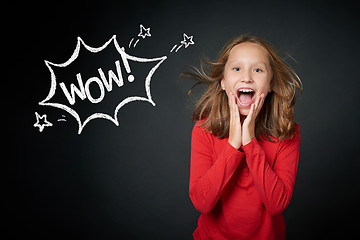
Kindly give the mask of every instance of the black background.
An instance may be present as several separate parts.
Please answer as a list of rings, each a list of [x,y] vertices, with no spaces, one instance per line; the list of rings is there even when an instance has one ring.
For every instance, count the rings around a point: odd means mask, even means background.
[[[304,92],[296,98],[295,117],[301,128],[302,137],[299,167],[292,201],[284,213],[287,226],[287,239],[321,239],[332,237],[356,236],[359,183],[359,159],[358,155],[359,115],[359,20],[356,1],[193,1],[105,1],[78,3],[74,2],[15,3],[3,9],[10,16],[3,20],[3,50],[7,58],[3,78],[3,106],[4,128],[7,135],[3,157],[9,170],[5,172],[6,195],[3,207],[7,240],[34,237],[41,240],[74,237],[78,239],[191,239],[199,214],[194,208],[188,196],[191,132],[192,128],[191,115],[196,95],[188,97],[187,92],[195,82],[177,77],[190,65],[198,66],[203,55],[214,60],[222,46],[230,39],[242,33],[253,34],[268,40],[294,68],[304,83]],[[119,127],[104,119],[96,119],[89,122],[79,135],[77,121],[65,110],[38,105],[48,94],[50,87],[50,73],[43,60],[61,64],[69,59],[75,48],[78,36],[89,46],[100,47],[114,35],[130,55],[149,58],[164,56],[169,57],[154,73],[151,83],[151,93],[156,106],[146,102],[135,102],[125,105],[118,113]],[[78,64],[86,79],[96,74],[97,68],[114,69],[114,57],[111,52],[98,58],[85,57]],[[140,40],[136,48],[128,47],[131,37],[137,39],[140,24],[150,28],[151,37]],[[193,37],[195,44],[173,53],[169,50],[183,39],[183,33]],[[43,132],[33,125],[36,121],[35,112],[46,115],[53,126],[44,128]],[[114,101],[135,90],[123,86],[106,95]],[[65,81],[76,83],[75,74],[62,69]],[[134,67],[133,73],[141,76],[147,67]],[[93,111],[94,104],[85,104],[78,111]],[[109,103],[102,106],[111,112],[113,106]],[[195,93],[201,94],[200,87]],[[67,121],[56,121],[61,118]]]

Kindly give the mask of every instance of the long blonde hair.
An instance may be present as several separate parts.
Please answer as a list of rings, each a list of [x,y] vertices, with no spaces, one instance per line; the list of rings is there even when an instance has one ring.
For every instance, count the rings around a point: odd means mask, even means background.
[[[258,37],[243,34],[224,45],[216,62],[206,61],[206,63],[201,62],[200,70],[193,66],[193,71],[183,73],[182,76],[197,80],[197,83],[190,89],[189,94],[193,88],[199,84],[207,84],[207,89],[197,102],[192,115],[192,121],[203,120],[201,125],[212,134],[219,138],[224,138],[229,136],[230,117],[230,112],[227,95],[221,88],[221,80],[224,75],[224,68],[232,48],[240,43],[249,42],[257,44],[263,47],[267,50],[273,75],[271,82],[271,91],[267,96],[260,112],[256,119],[255,135],[257,139],[261,140],[261,135],[272,142],[271,136],[281,140],[289,138],[293,136],[296,129],[294,119],[294,110],[296,89],[302,92],[303,87],[300,79],[291,66],[281,59],[272,47],[265,41]]]

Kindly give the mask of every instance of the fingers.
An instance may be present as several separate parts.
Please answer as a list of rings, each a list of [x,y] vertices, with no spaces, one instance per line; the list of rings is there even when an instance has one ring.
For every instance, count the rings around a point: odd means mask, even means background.
[[[256,118],[261,109],[264,102],[264,98],[265,99],[263,92],[262,94],[259,95],[261,96],[258,96],[254,104],[254,107],[253,116]]]
[[[241,144],[242,137],[241,136],[241,128],[240,115],[237,103],[235,97],[233,93],[230,93],[229,96],[230,117],[229,137],[228,141],[233,147],[237,149],[240,148]]]
[[[264,94],[260,94],[256,99],[254,103],[252,103],[247,117],[245,119],[243,123],[242,142],[245,145],[252,141],[252,140],[255,136],[255,120],[257,116],[260,111],[264,101]]]
[[[230,93],[229,99],[230,115],[230,122],[231,126],[233,123],[233,126],[238,125],[241,127],[240,116],[239,110],[238,106],[236,102],[236,99],[233,93]],[[237,127],[233,127],[233,129],[239,128]]]
[[[229,139],[229,143],[236,148],[239,148],[243,144],[245,145],[251,141],[255,136],[255,120],[260,111],[262,107],[264,102],[265,96],[264,94],[260,94],[251,105],[249,112],[242,125],[241,125],[239,108],[237,102],[237,100],[234,94],[230,92],[228,98],[228,102],[230,110],[230,120]]]
[[[251,120],[253,116],[256,108],[256,103],[252,103],[249,111],[247,119],[249,117]]]
[[[231,91],[230,93],[229,100],[230,113],[231,117],[233,117],[235,119],[240,119],[240,116],[238,106],[236,102],[236,100],[234,95]]]
[[[254,103],[252,103],[247,117],[246,118],[246,122],[249,123],[251,122],[249,121],[255,120],[255,119],[259,113],[261,109],[265,99],[264,94],[259,94],[261,95],[256,98]]]

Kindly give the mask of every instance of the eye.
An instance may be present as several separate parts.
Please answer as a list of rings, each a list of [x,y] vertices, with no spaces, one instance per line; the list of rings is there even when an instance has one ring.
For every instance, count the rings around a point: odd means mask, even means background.
[[[240,68],[236,67],[232,69],[235,71],[240,71]]]
[[[255,70],[254,68],[254,72],[263,72],[260,68],[256,68]]]

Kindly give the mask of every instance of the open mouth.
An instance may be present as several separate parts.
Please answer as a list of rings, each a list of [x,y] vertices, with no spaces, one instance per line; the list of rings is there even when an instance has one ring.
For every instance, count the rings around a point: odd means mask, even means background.
[[[237,91],[237,95],[240,105],[247,106],[251,105],[252,101],[253,103],[254,94],[255,96],[255,91],[253,89],[247,88],[242,88]]]

